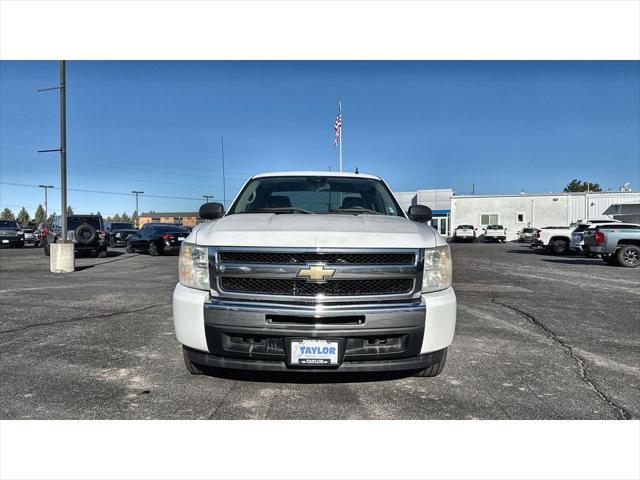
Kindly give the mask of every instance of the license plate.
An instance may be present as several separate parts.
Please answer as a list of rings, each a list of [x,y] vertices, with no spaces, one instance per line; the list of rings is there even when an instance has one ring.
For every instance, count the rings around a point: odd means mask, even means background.
[[[300,339],[298,340],[292,340],[290,344],[290,361],[291,365],[306,366],[333,366],[338,365],[339,341],[312,339]]]
[[[178,237],[178,241],[184,241],[185,239],[185,237]]]
[[[2,242],[4,244],[10,243],[9,242],[9,240],[7,240],[3,239]]]

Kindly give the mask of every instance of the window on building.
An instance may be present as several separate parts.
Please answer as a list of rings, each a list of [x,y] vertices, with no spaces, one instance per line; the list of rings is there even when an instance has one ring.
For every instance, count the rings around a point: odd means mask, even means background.
[[[497,214],[482,214],[481,217],[481,222],[480,222],[482,225],[497,224],[499,223],[499,215]]]
[[[525,220],[524,219],[525,216],[524,213],[517,213],[517,223],[524,223]]]

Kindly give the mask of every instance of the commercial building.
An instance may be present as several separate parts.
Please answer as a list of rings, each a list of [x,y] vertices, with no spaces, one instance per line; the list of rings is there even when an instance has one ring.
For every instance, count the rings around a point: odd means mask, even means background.
[[[514,240],[522,228],[554,225],[567,226],[580,220],[603,218],[618,218],[625,221],[637,219],[639,214],[637,206],[640,202],[640,192],[592,192],[531,194],[483,195],[455,195],[451,189],[439,189],[394,193],[405,212],[412,204],[422,204],[431,208],[434,214],[432,225],[444,235],[450,236],[457,225],[471,224],[480,230],[490,224],[500,224],[507,228],[507,239]]]
[[[178,224],[186,226],[194,226],[201,221],[198,212],[149,212],[147,213],[142,213],[139,217],[139,227],[141,227],[145,224],[151,222],[156,222]]]

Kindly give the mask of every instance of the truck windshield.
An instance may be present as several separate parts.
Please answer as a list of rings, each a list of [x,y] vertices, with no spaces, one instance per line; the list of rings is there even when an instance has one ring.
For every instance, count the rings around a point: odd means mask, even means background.
[[[0,228],[18,228],[16,221],[6,220],[0,220]]]
[[[405,217],[402,210],[389,190],[382,181],[370,178],[327,176],[282,176],[256,178],[249,181],[229,210],[228,214],[253,213],[321,214],[367,214]]]

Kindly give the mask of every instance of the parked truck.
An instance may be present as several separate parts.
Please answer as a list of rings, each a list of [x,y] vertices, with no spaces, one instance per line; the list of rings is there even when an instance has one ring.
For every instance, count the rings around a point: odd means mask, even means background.
[[[387,185],[377,176],[328,172],[264,173],[250,178],[226,212],[220,203],[205,203],[200,209],[200,217],[211,221],[197,225],[182,244],[179,256],[179,281],[173,295],[173,316],[177,339],[182,345],[186,369],[193,374],[202,374],[209,367],[271,371],[338,372],[387,371],[412,371],[420,376],[434,377],[442,371],[454,333],[456,318],[456,296],[452,287],[452,266],[449,246],[436,229],[424,224],[432,218],[430,208],[413,204],[405,214]]]
[[[640,225],[636,224],[603,224],[587,230],[584,233],[584,245],[589,251],[600,255],[605,262],[612,265],[634,268],[640,266]]]
[[[570,249],[571,235],[575,227],[569,226],[547,226],[536,230],[534,239],[529,248],[536,248],[543,252],[547,252],[556,255],[564,255],[568,253]]]

